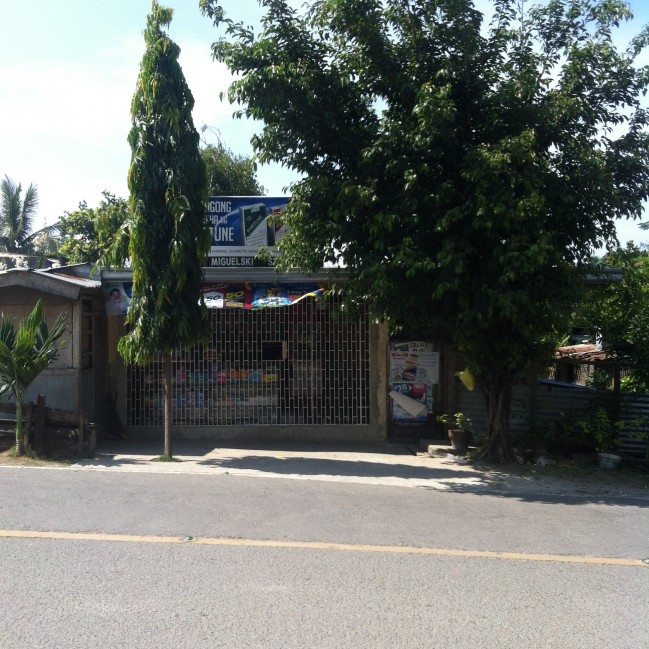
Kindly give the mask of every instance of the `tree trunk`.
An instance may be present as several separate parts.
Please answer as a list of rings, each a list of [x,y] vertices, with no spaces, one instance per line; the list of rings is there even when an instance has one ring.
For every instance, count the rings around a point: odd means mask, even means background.
[[[167,458],[172,458],[172,381],[171,358],[171,354],[165,354],[163,362],[164,384],[164,393],[165,397],[164,408],[164,456]]]
[[[506,463],[511,461],[507,440],[508,437],[512,387],[510,384],[505,385],[496,381],[488,381],[481,385],[482,392],[485,399],[487,418],[487,430],[478,458],[487,462]]]
[[[15,396],[16,400],[16,455],[21,456],[25,455],[25,447],[23,433],[22,408],[22,392],[17,391]]]

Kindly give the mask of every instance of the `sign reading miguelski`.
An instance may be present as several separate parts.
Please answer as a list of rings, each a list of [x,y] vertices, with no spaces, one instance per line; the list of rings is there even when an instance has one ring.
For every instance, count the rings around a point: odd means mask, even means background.
[[[286,210],[289,198],[285,197],[210,197],[207,204],[206,217],[210,225],[212,242],[208,263],[209,267],[241,267],[268,266],[270,262],[256,258],[261,249],[272,250],[281,239],[286,230],[281,220],[282,213]]]

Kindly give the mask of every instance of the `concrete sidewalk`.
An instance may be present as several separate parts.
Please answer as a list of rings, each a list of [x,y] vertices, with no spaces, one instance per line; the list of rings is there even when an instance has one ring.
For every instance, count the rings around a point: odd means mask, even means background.
[[[161,474],[191,474],[247,476],[304,480],[313,480],[423,488],[453,492],[530,493],[587,496],[623,496],[648,497],[649,492],[626,481],[619,483],[615,472],[590,472],[586,475],[531,466],[473,466],[465,458],[452,456],[449,445],[441,444],[433,446],[434,456],[415,445],[389,443],[381,445],[353,446],[281,442],[251,443],[220,441],[218,447],[214,442],[179,440],[174,443],[175,462],[156,462],[162,451],[162,440],[106,440],[100,444],[95,458],[80,461],[71,467],[82,470],[143,472]]]
[[[156,462],[162,450],[162,442],[139,441],[111,441],[101,443],[95,459],[83,460],[72,466],[78,468],[111,471],[130,471],[156,473],[211,474],[223,474],[292,479],[303,479],[432,488],[443,490],[487,486],[484,477],[476,470],[451,456],[434,458],[414,445],[390,444],[373,446],[307,445],[289,442],[243,444],[223,441],[221,446],[199,441],[179,441],[174,443],[174,456],[179,462]]]

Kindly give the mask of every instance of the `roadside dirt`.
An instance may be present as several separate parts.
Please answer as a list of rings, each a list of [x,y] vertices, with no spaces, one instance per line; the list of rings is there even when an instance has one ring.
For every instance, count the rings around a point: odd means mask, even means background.
[[[37,457],[32,454],[19,457],[15,456],[15,430],[3,428],[0,431],[0,465],[23,466],[65,466],[75,461],[77,457],[73,451],[65,449],[48,454],[47,456]]]
[[[591,498],[636,497],[649,499],[649,464],[638,460],[625,460],[620,468],[613,470],[600,469],[593,458],[572,461],[553,458],[548,464],[528,464],[490,465],[474,462],[468,457],[456,457],[450,454],[448,448],[440,448],[433,456],[468,466],[481,475],[481,482],[486,488],[496,492],[547,495],[568,495]],[[15,430],[0,429],[0,465],[50,467],[61,467],[75,463],[79,458],[74,449],[60,451],[43,457],[15,457],[13,450],[15,439]],[[430,457],[429,453],[417,454]]]
[[[649,469],[628,462],[616,470],[600,469],[594,462],[590,464],[580,464],[568,462],[559,462],[555,465],[543,466],[530,464],[522,465],[489,466],[478,464],[472,466],[482,472],[489,484],[499,490],[535,492],[548,494],[601,497],[634,497],[649,498]]]

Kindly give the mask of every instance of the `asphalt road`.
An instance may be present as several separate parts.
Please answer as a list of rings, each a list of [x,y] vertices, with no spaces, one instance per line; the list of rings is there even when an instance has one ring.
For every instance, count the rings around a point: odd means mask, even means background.
[[[222,475],[151,474],[0,467],[0,604],[4,619],[0,629],[0,649],[63,648],[196,648],[227,647],[300,649],[457,648],[647,648],[648,632],[649,567],[639,561],[649,556],[649,501],[640,499],[594,499],[530,494],[513,497],[484,493],[455,493],[374,485]]]

